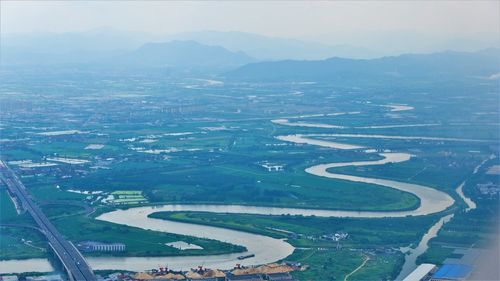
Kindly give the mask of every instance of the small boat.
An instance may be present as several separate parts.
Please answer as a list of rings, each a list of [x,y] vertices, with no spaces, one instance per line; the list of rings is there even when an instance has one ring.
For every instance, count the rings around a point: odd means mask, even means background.
[[[241,260],[249,258],[255,257],[255,254],[251,254],[247,255],[239,256],[238,259]]]

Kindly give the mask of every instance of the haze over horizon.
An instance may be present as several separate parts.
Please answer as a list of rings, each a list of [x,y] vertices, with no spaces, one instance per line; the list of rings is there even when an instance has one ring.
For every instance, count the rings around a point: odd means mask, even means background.
[[[336,1],[328,2],[277,1],[267,2],[192,2],[170,1],[116,2],[81,1],[75,2],[44,1],[1,2],[1,30],[2,36],[31,33],[41,34],[48,33],[75,33],[100,30],[116,30],[141,37],[142,43],[150,41],[161,41],[172,35],[203,31],[241,32],[263,35],[269,37],[288,38],[316,42],[330,46],[347,46],[367,49],[366,53],[360,57],[372,57],[410,52],[432,52],[450,49],[464,51],[472,51],[484,48],[500,46],[500,18],[498,12],[500,5],[499,1],[478,1],[470,2],[458,1],[389,3],[384,1],[370,2],[359,1],[353,2]]]
[[[500,182],[500,0],[353,0],[0,0],[0,281],[156,281],[163,280],[208,281],[455,280],[500,280],[499,262]]]

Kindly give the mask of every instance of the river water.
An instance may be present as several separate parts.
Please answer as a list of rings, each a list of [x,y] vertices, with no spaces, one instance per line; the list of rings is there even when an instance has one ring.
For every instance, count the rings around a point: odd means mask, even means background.
[[[432,226],[422,238],[417,247],[413,249],[408,247],[400,249],[408,254],[405,257],[405,262],[396,280],[401,280],[403,279],[416,268],[417,264],[416,263],[417,258],[424,253],[429,248],[428,243],[431,239],[437,236],[437,234],[443,225],[450,220],[454,216],[451,214],[441,218],[437,223]]]
[[[167,266],[173,269],[184,270],[201,265],[213,268],[228,269],[239,263],[246,265],[252,265],[273,262],[285,258],[293,252],[294,248],[286,241],[260,235],[216,227],[168,221],[159,219],[149,218],[149,214],[162,211],[192,211],[222,213],[232,213],[270,215],[295,215],[329,217],[369,217],[373,218],[390,217],[401,217],[411,215],[425,215],[443,211],[454,203],[453,199],[447,194],[429,187],[390,180],[331,173],[329,169],[346,166],[380,165],[408,161],[412,156],[406,153],[380,153],[382,160],[322,164],[313,166],[306,169],[308,173],[319,176],[385,186],[414,194],[420,199],[420,206],[415,210],[387,212],[327,210],[236,205],[186,205],[178,204],[150,207],[140,207],[114,211],[100,215],[96,219],[140,228],[218,240],[234,244],[245,246],[250,254],[255,254],[255,257],[241,261],[236,258],[243,253],[220,255],[175,257],[89,257],[88,260],[93,269],[125,269],[137,271],[154,268],[160,266]],[[46,259],[31,259],[20,261],[0,261],[0,273],[13,272],[24,272],[28,268],[34,271],[48,271],[51,267]],[[307,144],[338,149],[358,149],[363,147],[355,145],[338,143],[325,140],[312,139],[310,135],[292,135],[276,137],[280,140],[303,144]],[[415,258],[426,250],[428,240],[434,236],[442,225],[449,216],[443,218],[429,230],[412,254]],[[362,137],[432,140],[467,141],[455,139],[419,137],[401,137],[373,135],[324,134],[314,136],[348,137]],[[412,268],[411,263],[403,269],[404,273]]]

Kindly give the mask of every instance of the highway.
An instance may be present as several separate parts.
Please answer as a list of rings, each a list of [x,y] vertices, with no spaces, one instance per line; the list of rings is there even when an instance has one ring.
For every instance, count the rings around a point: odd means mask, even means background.
[[[72,243],[66,240],[57,230],[54,226],[43,213],[39,207],[35,204],[24,185],[15,174],[4,162],[0,160],[0,179],[7,187],[10,192],[20,203],[24,210],[28,211],[35,221],[41,231],[46,237],[50,246],[54,251],[68,273],[70,280],[83,281],[98,280],[85,259]]]

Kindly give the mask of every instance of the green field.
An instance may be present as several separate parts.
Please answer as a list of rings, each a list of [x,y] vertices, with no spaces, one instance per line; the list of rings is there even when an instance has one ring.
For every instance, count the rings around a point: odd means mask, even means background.
[[[134,256],[168,256],[191,255],[205,255],[238,252],[244,251],[243,247],[233,245],[217,241],[159,232],[124,226],[96,220],[94,218],[82,217],[72,217],[59,219],[54,221],[55,226],[71,241],[77,241],[92,240],[113,243],[124,243],[127,251],[118,253],[93,253],[96,255],[111,255]],[[175,241],[183,241],[202,246],[204,251],[196,250],[179,250],[164,244]]]
[[[99,221],[82,213],[82,208],[78,206],[53,204],[48,204],[41,207],[44,212],[65,237],[74,242],[89,240],[108,242],[120,242],[126,244],[126,251],[118,254],[124,256],[157,256],[204,255],[230,253],[244,251],[243,247],[217,241],[146,230]],[[8,226],[1,227],[0,259],[47,257],[47,252],[39,248],[46,249],[46,243],[44,237],[31,227],[35,224],[26,213],[18,217],[12,203],[4,190],[0,193],[1,211],[1,223]],[[187,250],[183,251],[165,245],[166,242],[183,241],[202,246],[204,251],[194,250]],[[95,255],[118,255],[115,253],[91,253]],[[27,245],[22,239],[32,241],[34,246]]]
[[[430,247],[428,251],[417,260],[420,262],[429,262],[437,264],[442,264],[445,259],[451,257],[454,249],[472,248],[487,249],[491,247],[490,243],[496,239],[496,231],[498,230],[499,214],[499,205],[498,194],[495,196],[484,196],[477,188],[478,184],[490,183],[494,183],[498,186],[500,180],[498,175],[490,175],[486,174],[488,167],[499,164],[498,158],[489,161],[475,174],[469,179],[464,187],[464,193],[472,198],[477,205],[477,208],[467,212],[463,210],[455,213],[455,215],[450,222],[444,225],[438,236],[430,241]]]
[[[438,216],[406,218],[363,219],[345,218],[329,218],[294,216],[285,215],[281,216],[267,216],[236,214],[220,214],[196,212],[158,212],[150,215],[150,217],[222,227],[267,235],[279,238],[287,237],[294,246],[306,246],[335,247],[336,243],[324,240],[315,241],[304,238],[308,235],[318,237],[322,235],[338,232],[344,232],[349,233],[349,238],[343,241],[343,244],[356,248],[399,247],[417,242],[431,224],[436,222]],[[295,238],[272,229],[284,230],[302,235]]]
[[[396,250],[400,247],[411,244],[416,244],[429,226],[436,221],[437,216],[413,218],[371,219],[328,218],[291,216],[266,216],[227,214],[216,214],[193,212],[158,212],[150,215],[151,217],[227,228],[270,236],[277,238],[286,238],[289,243],[298,248],[287,260],[297,261],[309,265],[309,269],[302,272],[293,273],[302,280],[339,280],[360,265],[366,255],[370,258],[364,267],[351,276],[351,280],[373,280],[368,276],[374,276],[381,280],[390,280],[395,278],[403,261],[403,254]],[[349,233],[348,238],[341,241],[342,250],[336,250],[337,242],[321,239],[322,235],[329,234],[337,232]]]
[[[293,272],[294,277],[304,281],[325,280],[343,280],[346,276],[363,263],[366,257],[370,258],[366,264],[355,273],[350,276],[349,280],[393,280],[397,274],[396,268],[401,265],[402,255],[389,256],[365,254],[361,252],[345,250],[335,251],[301,250],[297,250],[288,258],[310,266],[306,270]]]
[[[241,252],[244,248],[216,241],[134,228],[95,220],[96,215],[119,208],[111,203],[122,204],[126,207],[162,204],[236,204],[337,210],[382,211],[412,210],[419,206],[419,199],[411,194],[381,186],[313,176],[303,171],[308,167],[325,163],[381,160],[379,153],[369,153],[364,149],[375,149],[379,152],[411,153],[413,157],[410,161],[375,166],[341,167],[330,171],[344,174],[387,179],[424,185],[446,192],[456,200],[456,204],[442,213],[419,217],[364,219],[177,212],[152,214],[157,218],[228,228],[286,239],[300,249],[287,259],[301,261],[309,265],[309,270],[293,273],[301,280],[342,280],[368,257],[367,263],[348,280],[392,280],[404,260],[397,248],[417,244],[427,229],[446,213],[456,215],[430,243],[430,249],[417,261],[442,263],[455,247],[483,247],[496,230],[498,197],[481,194],[477,185],[490,183],[498,188],[498,177],[484,176],[484,170],[472,175],[475,166],[491,155],[499,155],[498,106],[498,85],[494,80],[472,78],[444,80],[438,77],[420,80],[394,79],[390,80],[316,81],[309,83],[282,81],[263,83],[224,81],[224,86],[189,89],[194,73],[184,73],[182,77],[172,77],[164,71],[137,73],[62,68],[54,72],[20,68],[17,72],[2,72],[0,103],[9,105],[2,108],[0,157],[3,161],[30,160],[35,163],[48,162],[56,156],[90,161],[78,164],[60,163],[50,167],[26,168],[14,163],[8,164],[19,176],[34,199],[62,233],[71,241],[94,240],[126,243],[127,252],[98,255],[149,256],[204,255]],[[34,225],[27,214],[17,215],[3,188],[0,192],[0,259],[46,257],[44,239],[29,227]],[[320,136],[316,139],[365,146],[361,149],[343,150],[281,141],[275,137],[292,134],[355,134],[460,138],[480,141],[417,140]],[[467,178],[464,193],[478,203],[478,209],[466,213],[462,211],[465,206],[454,189]],[[338,128],[296,127],[275,124],[270,120],[287,117],[292,122],[319,123],[342,126]],[[173,241],[184,241],[202,246],[203,250],[182,251],[164,245]],[[340,242],[342,249],[337,251],[337,243],[321,237],[336,232],[349,233],[348,238]],[[403,104],[413,106],[413,110],[393,112],[382,105]],[[53,136],[39,133],[78,129],[83,133]],[[273,163],[282,167],[283,171],[268,171],[262,163]],[[103,149],[84,149],[90,144],[103,144]],[[434,124],[430,126],[400,127],[413,124]],[[355,114],[334,114],[342,112],[360,112]],[[107,196],[113,196],[114,200],[106,203]]]

